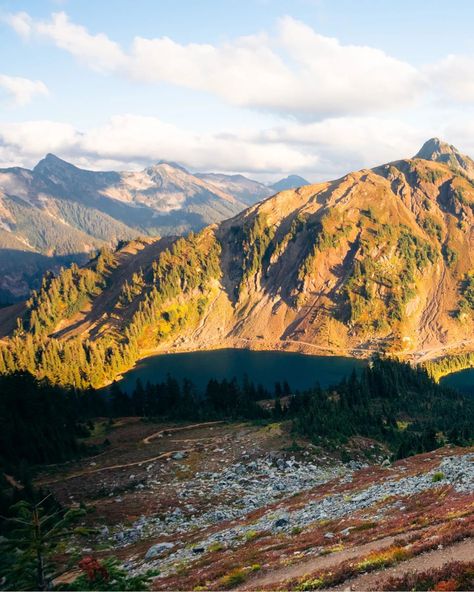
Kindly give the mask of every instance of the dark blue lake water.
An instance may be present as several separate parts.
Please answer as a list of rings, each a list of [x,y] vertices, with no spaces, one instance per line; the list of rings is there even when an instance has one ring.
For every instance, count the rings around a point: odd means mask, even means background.
[[[324,387],[336,384],[355,369],[362,369],[366,363],[357,359],[342,357],[327,357],[311,356],[295,353],[267,351],[254,351],[234,349],[224,349],[209,351],[158,355],[141,360],[133,369],[126,373],[120,383],[121,387],[128,392],[132,391],[139,377],[144,384],[148,381],[152,383],[162,381],[168,374],[180,380],[188,377],[201,391],[210,379],[215,378],[219,380],[237,378],[240,382],[246,374],[255,385],[259,383],[268,388],[273,388],[275,381],[287,381],[293,390],[302,390],[313,386],[317,383]]]
[[[474,395],[474,368],[470,368],[457,372],[453,373],[442,378],[439,382],[444,386],[451,387],[463,392]]]

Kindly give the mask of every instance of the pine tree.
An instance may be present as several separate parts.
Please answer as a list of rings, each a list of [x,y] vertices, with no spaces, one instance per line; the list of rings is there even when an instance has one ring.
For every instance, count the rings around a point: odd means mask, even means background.
[[[0,549],[2,553],[1,566],[7,589],[34,590],[49,590],[53,579],[55,575],[53,558],[60,543],[71,534],[83,534],[85,529],[73,529],[72,524],[86,512],[79,509],[72,509],[65,512],[59,510],[51,512],[46,509],[45,504],[47,497],[35,504],[27,501],[21,501],[14,505],[11,510],[13,517],[5,519],[12,527],[7,537],[0,539]]]

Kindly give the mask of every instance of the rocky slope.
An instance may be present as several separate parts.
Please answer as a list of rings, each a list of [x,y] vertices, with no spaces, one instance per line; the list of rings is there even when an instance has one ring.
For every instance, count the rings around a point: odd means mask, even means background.
[[[469,156],[462,154],[453,146],[437,138],[432,138],[425,143],[415,157],[438,162],[442,162],[447,164],[454,169],[464,174],[472,181],[474,178],[474,162]]]
[[[59,269],[60,265],[73,261],[85,263],[88,254],[106,244],[112,244],[144,234],[155,235],[181,234],[230,217],[252,204],[274,193],[271,188],[240,175],[200,174],[193,175],[177,164],[162,161],[139,172],[100,172],[83,170],[49,153],[33,170],[18,168],[0,169],[0,302],[16,299],[27,294],[30,286],[37,287],[38,279],[46,269]]]
[[[401,574],[410,570],[415,560],[429,568],[434,558],[442,565],[449,560],[450,551],[461,559],[473,551],[473,505],[474,467],[472,449],[446,448],[392,463],[384,459],[384,452],[370,440],[354,442],[361,458],[343,464],[336,456],[301,439],[297,452],[287,451],[292,438],[287,424],[261,426],[242,424],[155,425],[127,417],[107,434],[112,444],[105,453],[91,461],[86,459],[50,469],[38,479],[41,486],[50,488],[62,503],[80,500],[95,507],[88,519],[97,529],[87,542],[71,539],[67,551],[81,554],[83,547],[118,556],[130,573],[140,573],[152,568],[160,571],[152,586],[154,590],[187,589],[245,589],[250,590],[327,589],[337,585],[344,589],[369,589],[363,579],[371,571],[371,589],[383,589],[387,566]]]
[[[136,244],[131,251],[119,251],[104,278],[106,288],[88,295],[87,306],[69,317],[50,310],[77,310],[78,303],[55,304],[47,289],[24,315],[23,326],[33,330],[29,320],[34,313],[36,334],[54,328],[52,341],[76,339],[74,347],[91,340],[106,348],[115,347],[118,360],[104,354],[105,374],[109,379],[140,357],[154,351],[206,349],[225,346],[264,349],[286,349],[311,353],[365,355],[378,351],[392,351],[404,357],[434,357],[457,350],[472,350],[474,298],[474,186],[465,174],[447,164],[417,157],[350,174],[337,180],[284,191],[226,221],[178,241],[170,248],[170,241],[150,241]],[[45,316],[43,330],[35,321]],[[0,316],[0,329],[8,333]]]

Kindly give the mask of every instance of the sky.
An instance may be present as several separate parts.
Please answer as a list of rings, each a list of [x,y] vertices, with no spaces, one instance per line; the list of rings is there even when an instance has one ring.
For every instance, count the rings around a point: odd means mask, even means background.
[[[95,0],[0,0],[0,166],[32,166],[49,151],[79,166],[99,170],[138,170],[160,160],[176,161],[193,171],[239,172],[266,182],[288,174],[299,174],[312,181],[334,178],[355,170],[414,155],[428,137],[438,136],[474,156],[474,3],[470,0],[432,0],[428,2],[369,0]]]

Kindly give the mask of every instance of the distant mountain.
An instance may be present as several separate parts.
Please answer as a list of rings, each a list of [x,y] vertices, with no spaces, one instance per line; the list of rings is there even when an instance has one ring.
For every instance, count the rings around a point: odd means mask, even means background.
[[[311,184],[309,182],[300,176],[296,175],[290,175],[285,178],[278,181],[270,186],[270,187],[274,192],[278,192],[303,186]]]
[[[232,195],[248,205],[253,205],[262,200],[283,190],[291,189],[310,184],[307,180],[297,175],[291,175],[272,184],[266,185],[257,181],[249,179],[242,175],[228,175],[216,173],[207,173],[205,174],[197,173],[196,176]]]
[[[65,274],[55,282],[49,282],[23,315],[23,328],[39,339],[38,348],[44,348],[43,338],[48,337],[52,355],[63,347],[73,359],[90,359],[91,346],[99,361],[84,369],[81,380],[68,367],[64,367],[64,381],[104,383],[149,351],[171,351],[232,347],[291,350],[322,354],[361,355],[389,351],[405,358],[426,359],[451,352],[474,352],[474,185],[459,167],[439,161],[438,150],[419,156],[351,173],[341,178],[279,193],[216,225],[212,225],[187,238],[145,239],[123,248],[94,267]],[[41,373],[56,376],[58,370],[47,353],[42,355]],[[0,334],[10,331],[0,318]],[[22,358],[6,355],[3,364]],[[31,347],[31,359],[39,359]]]
[[[197,173],[196,176],[214,186],[234,196],[239,200],[249,205],[253,205],[259,201],[266,198],[275,193],[273,188],[248,178],[240,174],[234,175],[228,175],[216,173],[204,173],[206,174]]]
[[[239,176],[227,177],[231,181],[224,183],[223,176],[213,175],[213,184],[174,163],[162,161],[139,172],[98,172],[81,169],[49,153],[31,170],[18,167],[0,169],[0,304],[26,296],[31,286],[35,286],[44,271],[74,261],[82,263],[88,259],[90,253],[104,245],[130,239],[141,234],[152,235],[181,234],[233,216],[244,209],[247,205],[269,195],[272,191],[258,183]]]

